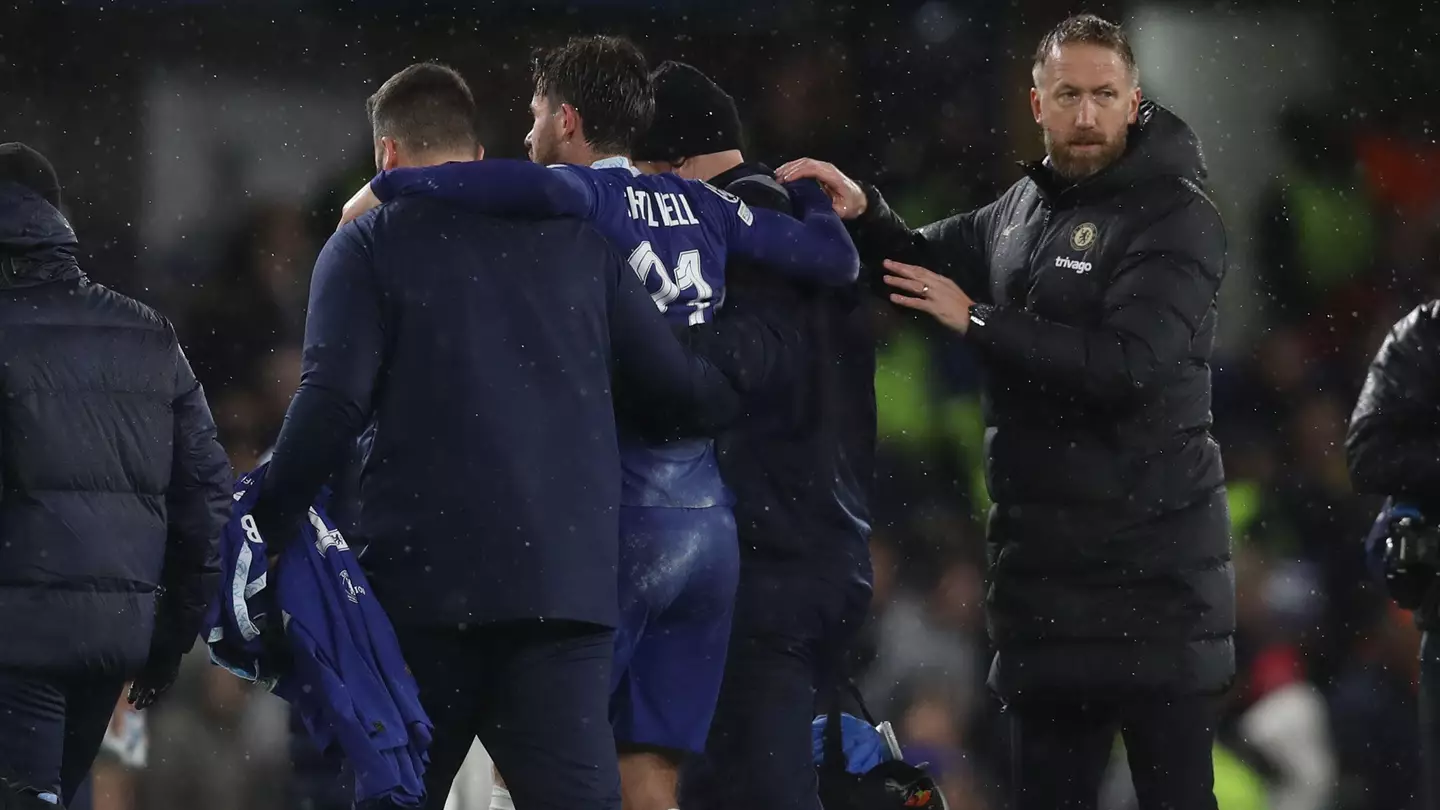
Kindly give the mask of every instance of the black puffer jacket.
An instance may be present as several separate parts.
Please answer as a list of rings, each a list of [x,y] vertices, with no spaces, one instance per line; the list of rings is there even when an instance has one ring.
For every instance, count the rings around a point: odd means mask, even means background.
[[[1373,360],[1349,425],[1346,448],[1352,482],[1358,491],[1419,504],[1428,512],[1440,513],[1440,300],[1420,305],[1394,326]]]
[[[64,216],[40,196],[14,183],[0,183],[0,478],[0,617],[0,668],[134,674],[151,653],[168,655],[190,646],[218,586],[217,540],[230,508],[231,474],[208,407],[168,321],[147,307],[87,280],[74,260],[75,236]]]
[[[967,338],[984,360],[987,480],[995,504],[990,521],[991,562],[988,621],[997,652],[991,682],[1005,697],[1027,692],[1126,692],[1138,688],[1204,692],[1222,688],[1233,678],[1234,603],[1227,516],[1219,448],[1210,435],[1210,358],[1217,318],[1216,295],[1226,268],[1226,239],[1220,216],[1203,189],[1206,173],[1195,133],[1172,113],[1146,101],[1121,159],[1103,172],[1073,185],[1064,184],[1043,164],[1026,165],[1027,176],[987,207],[910,232],[871,188],[867,212],[855,223],[855,241],[870,265],[888,257],[925,266],[954,278],[978,303]]]
[[[1351,419],[1346,441],[1347,457],[1352,483],[1359,493],[1387,496],[1418,506],[1431,521],[1440,520],[1440,300],[1421,305],[1395,324],[1373,360]],[[1415,616],[1424,630],[1440,630],[1440,593],[1431,587],[1431,595]]]
[[[782,386],[752,398],[744,418],[716,440],[723,474],[736,496],[735,513],[744,564],[799,569],[814,580],[838,584],[870,584],[872,577],[867,541],[870,533],[869,495],[873,480],[875,438],[874,345],[860,287],[820,288],[793,282],[751,264],[732,261],[727,267],[726,304],[720,327],[730,318],[747,315],[796,330],[787,348],[793,365]],[[741,163],[709,181],[757,207],[791,213],[789,197],[766,165]]]

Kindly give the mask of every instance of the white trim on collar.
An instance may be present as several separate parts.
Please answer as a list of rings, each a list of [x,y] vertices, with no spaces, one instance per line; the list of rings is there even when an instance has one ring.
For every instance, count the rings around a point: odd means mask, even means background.
[[[591,164],[591,167],[596,169],[615,168],[624,168],[629,169],[632,175],[640,175],[639,170],[635,168],[633,164],[629,158],[625,156],[615,156],[602,159]]]

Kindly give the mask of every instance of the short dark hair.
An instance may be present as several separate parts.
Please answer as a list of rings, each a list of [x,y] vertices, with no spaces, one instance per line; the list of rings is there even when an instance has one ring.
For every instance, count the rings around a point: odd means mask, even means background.
[[[626,38],[611,36],[572,37],[564,46],[536,52],[534,60],[534,92],[536,96],[573,106],[582,116],[586,141],[595,149],[628,154],[641,134],[648,129],[654,114],[654,91],[646,60],[638,48]]]
[[[473,149],[479,142],[476,126],[476,108],[471,90],[461,75],[450,67],[434,62],[412,64],[392,76],[367,101],[366,107],[374,138],[390,137],[418,151],[441,149]]]
[[[1138,81],[1138,68],[1130,42],[1123,28],[1094,14],[1078,14],[1065,19],[1043,36],[1035,53],[1033,72],[1037,82],[1040,71],[1057,48],[1069,44],[1091,44],[1109,49],[1120,55],[1128,70],[1132,79]]]

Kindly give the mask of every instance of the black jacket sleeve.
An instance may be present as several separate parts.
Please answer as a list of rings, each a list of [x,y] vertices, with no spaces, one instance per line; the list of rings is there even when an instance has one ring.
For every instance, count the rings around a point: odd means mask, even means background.
[[[863,184],[867,199],[866,212],[849,222],[850,232],[863,264],[875,275],[883,274],[883,261],[887,259],[920,266],[949,277],[975,300],[988,300],[988,252],[991,239],[990,230],[999,200],[976,210],[953,216],[912,230],[889,205],[873,185]]]
[[[617,397],[617,410],[623,413],[645,413],[650,424],[645,434],[652,439],[664,436],[713,436],[739,417],[739,397],[732,384],[716,366],[690,352],[676,336],[633,271],[615,255],[610,320],[613,386]]]
[[[161,583],[163,589],[153,646],[181,652],[189,650],[199,632],[211,600],[217,597],[221,571],[218,555],[219,536],[231,513],[233,481],[229,461],[217,438],[216,426],[202,389],[177,341],[175,345],[175,377],[172,477],[166,492],[168,530]]]
[[[1394,326],[1373,360],[1352,416],[1346,440],[1347,459],[1353,485],[1361,492],[1431,503],[1440,502],[1440,302],[1430,302],[1415,309]]]
[[[714,323],[686,328],[679,336],[686,347],[720,370],[731,383],[737,393],[745,398],[777,391],[790,384],[798,370],[795,356],[800,350],[801,336],[792,319],[772,307],[755,306],[741,312],[723,314]]]
[[[732,259],[727,266],[727,306],[712,323],[683,329],[677,332],[687,347],[718,367],[731,381],[742,398],[779,391],[791,384],[801,369],[799,363],[803,337],[794,313],[786,311],[787,305],[798,296],[820,294],[819,290],[792,280],[752,272],[748,262]],[[751,175],[729,183],[725,189],[752,207],[793,214],[792,200],[784,187],[763,175]]]
[[[386,339],[381,304],[368,247],[355,223],[350,223],[331,237],[317,259],[312,281],[306,322],[300,386],[289,407],[253,515],[261,532],[283,537],[302,520],[326,481],[345,463],[355,441],[369,420],[374,392],[380,372]]]
[[[1049,321],[1019,308],[992,309],[983,320],[973,319],[967,336],[997,363],[1022,371],[1033,378],[1100,401],[1113,401],[1145,395],[1171,378],[1190,354],[1193,339],[1213,310],[1225,269],[1226,237],[1218,212],[1203,194],[1188,192],[1175,207],[1141,229],[1111,277],[1103,298],[1104,312],[1097,327],[1081,328]]]

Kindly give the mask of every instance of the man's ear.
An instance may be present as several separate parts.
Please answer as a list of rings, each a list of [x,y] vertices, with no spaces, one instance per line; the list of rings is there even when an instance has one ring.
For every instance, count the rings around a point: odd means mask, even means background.
[[[383,171],[393,169],[400,165],[399,145],[393,137],[386,136],[382,136],[380,140],[381,153],[380,156],[380,169]]]
[[[574,138],[583,138],[582,130],[583,120],[578,110],[570,104],[562,103],[560,109],[560,125],[562,140],[568,141]]]
[[[1042,119],[1040,101],[1040,91],[1033,86],[1030,91],[1030,99],[1033,117],[1036,123],[1041,123]]]
[[[476,150],[476,155],[475,160],[479,161],[484,159],[485,149],[483,145],[477,143]]]

